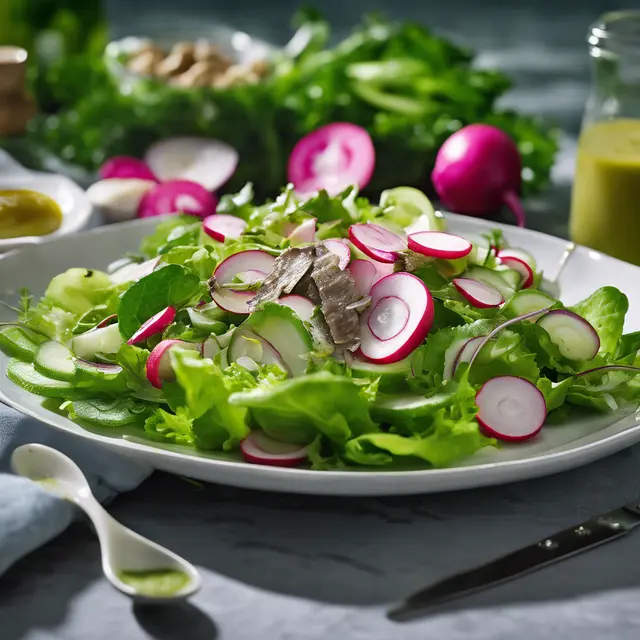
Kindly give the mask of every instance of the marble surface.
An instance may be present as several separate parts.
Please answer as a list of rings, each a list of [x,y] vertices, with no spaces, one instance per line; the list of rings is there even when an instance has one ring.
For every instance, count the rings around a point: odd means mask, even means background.
[[[640,492],[640,450],[639,446],[584,468],[543,479],[501,487],[432,496],[375,500],[305,497],[234,490],[218,486],[197,487],[182,479],[157,473],[135,491],[115,499],[109,510],[126,524],[189,558],[204,571],[204,589],[185,607],[150,610],[136,608],[101,578],[97,541],[85,523],[76,523],[67,533],[17,564],[0,581],[0,639],[5,640],[122,640],[155,639],[340,640],[438,638],[443,640],[584,639],[632,640],[640,637],[640,574],[636,568],[640,550],[640,531],[588,554],[438,610],[425,619],[401,626],[385,619],[385,607],[417,587],[543,537],[561,528],[635,498]],[[584,36],[588,25],[598,14],[615,6],[606,0],[513,2],[450,0],[446,3],[368,0],[366,10],[384,8],[389,15],[421,19],[481,50],[479,63],[508,69],[517,85],[504,103],[551,117],[565,129],[566,134],[551,190],[528,204],[533,227],[565,236],[574,146],[590,77]],[[288,17],[296,2],[249,0],[233,3],[180,0],[181,19],[216,20],[239,25],[277,43],[286,40]],[[357,19],[365,3],[325,0],[322,11],[343,30]],[[117,35],[127,35],[131,23],[128,0],[108,0]],[[168,15],[174,3],[140,0],[136,4],[137,22]]]

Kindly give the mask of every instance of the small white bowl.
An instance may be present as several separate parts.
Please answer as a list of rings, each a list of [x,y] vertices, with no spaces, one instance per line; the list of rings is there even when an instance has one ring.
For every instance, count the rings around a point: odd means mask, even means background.
[[[63,215],[62,224],[55,232],[41,236],[28,236],[6,239],[0,239],[0,253],[26,245],[40,244],[52,238],[70,234],[78,231],[86,225],[91,215],[93,208],[83,189],[67,177],[55,174],[31,171],[19,164],[0,149],[0,190],[11,189],[28,189],[42,193],[53,199],[59,206]]]

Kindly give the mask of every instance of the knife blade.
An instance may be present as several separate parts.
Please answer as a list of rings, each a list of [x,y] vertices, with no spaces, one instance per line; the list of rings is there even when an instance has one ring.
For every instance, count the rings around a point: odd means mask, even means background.
[[[433,606],[495,586],[624,536],[640,524],[640,500],[638,500],[568,528],[538,542],[510,553],[488,563],[445,579],[415,593],[393,608],[387,614],[390,619],[396,621],[406,621],[417,617]]]

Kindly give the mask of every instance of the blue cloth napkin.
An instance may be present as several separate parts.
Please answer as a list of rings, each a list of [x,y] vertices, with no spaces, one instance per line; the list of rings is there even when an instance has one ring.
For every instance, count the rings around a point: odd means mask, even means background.
[[[78,510],[69,502],[56,498],[30,480],[10,474],[10,461],[13,450],[22,444],[39,443],[54,447],[72,458],[84,472],[97,498],[104,503],[119,493],[137,487],[151,472],[150,468],[95,444],[54,429],[32,418],[23,416],[0,402],[0,575],[16,561],[58,535],[69,525],[78,514]]]

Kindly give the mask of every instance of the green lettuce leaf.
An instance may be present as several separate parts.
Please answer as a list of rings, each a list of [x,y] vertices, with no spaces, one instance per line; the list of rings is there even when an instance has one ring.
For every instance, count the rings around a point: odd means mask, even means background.
[[[118,312],[119,328],[121,334],[126,341],[137,331],[144,322],[163,309],[169,306],[180,306],[192,300],[201,290],[200,278],[189,272],[183,267],[176,264],[171,264],[154,271],[133,284],[121,297]]]
[[[160,249],[170,241],[174,241],[177,236],[181,238],[185,236],[185,228],[200,229],[201,223],[194,216],[183,214],[172,215],[162,221],[155,228],[154,232],[144,238],[140,247],[140,252],[148,257],[154,257],[159,254]]]
[[[596,330],[600,339],[600,354],[615,355],[617,350],[619,341],[622,335],[625,316],[628,310],[629,305],[627,296],[615,287],[608,286],[599,289],[586,299],[572,307],[573,311],[588,321]]]
[[[215,248],[211,246],[199,246],[177,246],[167,251],[162,257],[163,262],[170,264],[177,264],[182,266],[195,275],[201,280],[206,280],[211,277],[218,262],[218,256]]]
[[[349,378],[335,375],[325,370],[315,373],[287,380],[275,385],[261,385],[250,391],[235,393],[228,399],[232,406],[250,408],[253,418],[264,431],[277,440],[305,445],[312,442],[320,432],[330,440],[339,444],[356,435],[378,430],[370,415],[368,401],[361,392],[360,386]]]
[[[112,282],[106,273],[95,270],[79,268],[72,268],[54,277],[49,284],[45,292],[45,296],[52,304],[77,315],[82,315],[97,305],[103,303],[112,290]]]
[[[537,387],[543,394],[546,402],[547,412],[553,411],[562,406],[565,402],[567,394],[574,382],[574,378],[568,378],[559,382],[554,382],[545,377],[541,377],[537,382]]]

